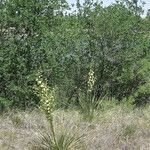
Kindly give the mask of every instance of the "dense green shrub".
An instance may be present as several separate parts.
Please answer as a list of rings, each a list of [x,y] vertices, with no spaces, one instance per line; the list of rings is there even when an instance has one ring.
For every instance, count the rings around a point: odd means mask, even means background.
[[[101,3],[95,3],[91,1],[86,1],[83,5],[77,4],[76,13],[67,11],[69,8],[68,4],[64,1],[59,0],[51,1],[46,0],[42,1],[35,0],[31,1],[15,0],[1,0],[0,13],[1,13],[0,36],[0,97],[8,101],[2,102],[12,106],[25,108],[26,107],[35,106],[40,101],[33,91],[33,87],[36,78],[37,70],[42,70],[43,77],[47,78],[49,87],[58,86],[58,99],[61,99],[61,104],[57,107],[63,107],[71,103],[78,106],[79,104],[79,93],[86,94],[87,90],[88,73],[92,64],[96,79],[95,85],[92,92],[97,100],[107,96],[110,99],[114,98],[120,101],[131,96],[135,97],[135,103],[139,104],[144,104],[149,102],[149,91],[143,92],[139,91],[141,87],[146,86],[149,81],[147,78],[148,77],[150,64],[148,62],[148,58],[150,50],[149,28],[149,17],[143,18],[141,16],[141,6],[136,5],[136,2],[121,1],[107,7],[102,7]],[[3,105],[1,101],[1,107]]]

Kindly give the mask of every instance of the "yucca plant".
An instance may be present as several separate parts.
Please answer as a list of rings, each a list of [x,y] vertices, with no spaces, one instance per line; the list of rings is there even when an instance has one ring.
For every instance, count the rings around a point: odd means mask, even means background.
[[[80,102],[79,100],[80,106],[80,111],[82,115],[82,117],[83,119],[88,121],[92,121],[92,120],[94,117],[95,110],[98,105],[98,102],[95,101],[95,96],[91,97],[90,98],[87,94],[86,96],[80,97]]]
[[[33,145],[32,148],[34,150],[79,150],[83,149],[83,145],[81,144],[81,140],[82,136],[78,137],[75,136],[77,135],[70,135],[66,133],[60,134],[56,136],[57,141],[57,145],[52,139],[52,136],[48,133],[46,132],[42,133],[44,132],[40,132],[39,131],[40,135],[36,141],[35,140],[36,145]]]
[[[46,80],[43,79],[41,74],[36,80],[37,81],[37,85],[34,88],[37,95],[40,99],[41,108],[45,115],[49,123],[50,127],[51,134],[47,133],[40,133],[40,135],[38,138],[38,145],[31,148],[34,150],[75,150],[80,149],[80,142],[79,142],[81,138],[79,138],[75,136],[70,136],[69,134],[65,133],[63,133],[59,135],[56,133],[53,121],[53,115],[55,104],[55,88],[50,88],[47,84]]]
[[[36,79],[37,83],[37,86],[35,86],[35,90],[37,95],[40,99],[40,106],[42,110],[45,114],[48,121],[50,125],[50,131],[51,129],[53,139],[55,144],[57,145],[57,141],[56,140],[54,127],[53,122],[53,116],[52,114],[54,110],[54,99],[55,101],[54,94],[55,90],[54,88],[52,89],[49,88],[46,82],[46,81],[43,80],[42,75],[41,75]]]
[[[79,104],[80,102],[80,109],[81,107],[80,111],[82,114],[83,119],[90,121],[93,119],[96,107],[98,106],[98,101],[95,101],[95,94],[92,93],[94,88],[94,86],[96,79],[94,75],[94,72],[91,66],[89,73],[88,74],[88,78],[87,85],[88,87],[86,95],[84,95],[80,94],[80,99]]]

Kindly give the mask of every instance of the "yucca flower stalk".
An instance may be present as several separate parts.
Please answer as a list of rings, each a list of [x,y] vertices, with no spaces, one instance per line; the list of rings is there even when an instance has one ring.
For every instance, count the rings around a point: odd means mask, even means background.
[[[88,87],[88,92],[92,92],[95,82],[96,77],[95,79],[94,74],[94,72],[92,68],[90,68],[90,70],[88,74],[88,83],[87,81]]]
[[[40,107],[45,114],[50,124],[50,128],[52,133],[53,139],[55,144],[57,145],[56,137],[55,135],[55,131],[53,123],[53,116],[52,114],[54,110],[54,106],[55,96],[54,98],[55,93],[55,89],[53,88],[50,89],[48,85],[47,86],[47,81],[42,78],[42,75],[41,75],[39,76],[37,77],[39,78],[36,78],[37,85],[34,87],[36,88],[34,88],[37,95],[40,99],[40,105],[41,103]]]
[[[87,85],[88,83],[87,98],[87,102],[86,106],[87,104],[86,108],[88,112],[87,113],[87,117],[88,115],[87,119],[90,121],[93,119],[96,106],[95,95],[95,93],[93,96],[92,90],[93,92],[95,81],[96,81],[96,77],[94,76],[94,72],[92,67],[91,65],[88,75],[88,80]]]

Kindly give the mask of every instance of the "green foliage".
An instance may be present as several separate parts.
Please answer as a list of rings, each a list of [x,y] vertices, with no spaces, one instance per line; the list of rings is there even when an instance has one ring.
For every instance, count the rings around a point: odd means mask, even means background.
[[[123,129],[123,136],[126,138],[133,136],[136,131],[137,128],[136,125],[132,124],[130,125],[124,126]]]
[[[0,98],[0,113],[4,111],[9,109],[9,108],[12,103],[13,102],[8,100],[8,99],[1,97]]]
[[[128,110],[129,111],[133,110],[135,107],[135,100],[133,96],[129,96],[128,98],[124,98],[120,103],[120,105],[122,105],[124,109]]]
[[[150,76],[149,74],[150,68],[149,55],[148,57],[139,62],[140,69],[138,70],[138,74],[140,75],[143,80],[143,84],[140,85],[133,95],[134,100],[134,104],[136,104],[138,106],[145,106],[145,105],[150,103]]]
[[[150,86],[147,82],[147,84],[145,84],[139,87],[139,88],[134,95],[135,101],[134,103],[138,106],[145,106],[146,104],[150,104],[150,92],[149,88],[150,90]]]
[[[59,77],[59,70],[60,66],[57,65],[56,60],[56,55],[52,55],[53,49],[57,49],[56,46],[56,37],[53,32],[60,24],[60,16],[58,12],[55,15],[55,11],[59,9],[60,5],[59,0],[50,2],[46,0],[41,2],[42,1],[30,1],[26,2],[22,1],[13,0],[9,1],[1,1],[1,20],[2,18],[1,27],[1,43],[0,54],[1,58],[0,61],[0,68],[1,76],[0,74],[1,90],[1,96],[13,101],[13,106],[19,106],[23,108],[28,107],[33,103],[37,103],[39,101],[33,92],[32,86],[33,86],[37,69],[42,66],[45,75],[49,76],[51,73],[51,78],[55,78]],[[57,73],[57,77],[53,75]]]
[[[115,105],[116,107],[118,103],[116,99],[113,98],[109,100],[109,99],[104,98],[104,99],[101,100],[99,104],[99,108],[101,111],[105,111],[115,108]]]
[[[41,68],[43,77],[47,79],[48,86],[53,87],[59,87],[57,91],[59,93],[57,97],[62,100],[61,104],[57,103],[57,106],[60,107],[72,104],[79,107],[79,96],[80,92],[86,95],[88,87],[87,83],[89,70],[91,69],[91,63],[96,80],[92,94],[97,99],[101,99],[106,96],[110,99],[114,98],[120,101],[133,95],[136,104],[141,105],[149,102],[149,91],[143,92],[143,87],[146,91],[148,84],[147,74],[149,74],[149,57],[150,51],[149,28],[149,17],[141,18],[142,10],[142,5],[136,1],[131,2],[125,0],[119,1],[107,7],[103,7],[101,3],[90,1],[86,1],[82,6],[77,0],[77,8],[76,12],[69,12],[69,7],[66,1],[58,0],[53,1],[45,0],[44,1],[2,0],[0,7],[1,20],[0,29],[0,96],[1,98],[0,103],[1,107],[7,104],[12,107],[19,107],[23,108],[32,107],[39,103],[39,97],[33,91],[33,86],[35,82],[37,71]]]
[[[82,117],[83,119],[88,121],[92,121],[93,117],[94,119],[95,112],[98,106],[98,100],[97,102],[94,96],[92,98],[89,96],[84,96],[86,95],[82,96],[81,95],[79,102],[80,108],[80,112],[82,115]]]

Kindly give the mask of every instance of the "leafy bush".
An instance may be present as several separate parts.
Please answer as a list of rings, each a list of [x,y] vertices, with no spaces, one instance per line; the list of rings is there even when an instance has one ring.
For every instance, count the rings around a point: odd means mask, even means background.
[[[144,86],[139,87],[138,91],[135,93],[134,98],[135,99],[134,104],[136,104],[136,106],[144,106],[148,104],[150,104],[150,89],[149,91],[150,87],[148,85],[148,88],[145,84]]]
[[[8,99],[1,97],[0,98],[0,112],[2,112],[9,109],[10,106],[12,105],[12,101],[9,101]]]
[[[0,15],[1,22],[0,27],[1,43],[0,52],[0,97],[5,98],[7,102],[5,104],[12,102],[12,106],[24,108],[37,106],[40,100],[33,91],[33,86],[35,82],[37,70],[41,68],[43,77],[47,79],[48,85],[53,87],[55,86],[59,87],[59,95],[62,100],[62,105],[70,103],[76,106],[79,106],[79,96],[80,92],[87,94],[87,89],[88,73],[92,66],[96,80],[94,88],[94,93],[95,99],[100,99],[106,96],[110,99],[114,98],[120,101],[135,94],[141,86],[147,86],[144,82],[150,82],[146,79],[149,72],[150,65],[149,62],[150,43],[149,36],[149,17],[145,18],[141,18],[142,8],[140,3],[125,1],[117,2],[107,7],[103,7],[101,3],[90,1],[85,1],[84,5],[77,4],[76,13],[68,11],[69,7],[65,0],[46,1],[29,1],[25,3],[23,0],[18,1],[16,0],[2,0],[1,3]],[[141,96],[135,97],[135,103],[141,104],[149,102],[149,93],[148,90],[146,94],[142,93]],[[4,100],[0,103],[2,108],[4,104]],[[138,98],[145,102],[139,102]]]

